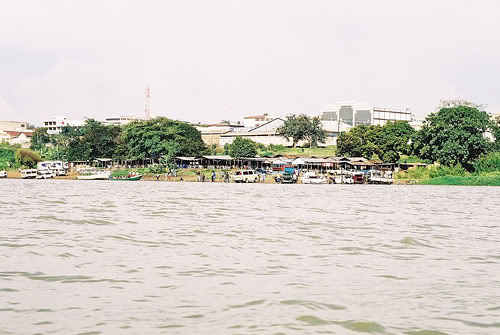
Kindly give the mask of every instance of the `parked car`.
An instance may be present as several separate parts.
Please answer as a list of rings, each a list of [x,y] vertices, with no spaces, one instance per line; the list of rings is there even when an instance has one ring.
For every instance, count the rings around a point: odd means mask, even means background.
[[[3,170],[1,171],[0,172],[0,178],[7,178],[7,172]]]
[[[37,177],[37,170],[35,169],[25,169],[21,171],[21,177],[24,179],[33,179]]]
[[[275,181],[278,183],[284,184],[285,183],[295,183],[297,182],[297,178],[296,174],[288,171],[286,171],[281,174],[282,175],[278,175],[275,177]]]
[[[235,183],[239,183],[242,182],[248,183],[252,182],[255,183],[259,181],[259,175],[253,170],[239,170],[233,175],[233,179]]]

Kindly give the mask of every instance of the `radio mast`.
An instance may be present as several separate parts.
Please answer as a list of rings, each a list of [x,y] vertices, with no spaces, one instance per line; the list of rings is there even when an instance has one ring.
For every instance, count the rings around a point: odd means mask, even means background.
[[[145,90],[145,119],[147,120],[151,119],[151,109],[150,105],[151,93],[150,86],[148,85]]]

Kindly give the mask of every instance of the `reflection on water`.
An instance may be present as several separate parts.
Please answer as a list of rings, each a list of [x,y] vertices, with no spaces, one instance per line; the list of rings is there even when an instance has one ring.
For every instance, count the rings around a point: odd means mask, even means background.
[[[260,185],[138,182],[128,183],[70,181],[4,180],[0,182],[0,223],[0,334],[106,334],[110,333],[149,334],[326,334],[500,334],[500,222],[498,216],[500,188],[482,188],[350,185]]]

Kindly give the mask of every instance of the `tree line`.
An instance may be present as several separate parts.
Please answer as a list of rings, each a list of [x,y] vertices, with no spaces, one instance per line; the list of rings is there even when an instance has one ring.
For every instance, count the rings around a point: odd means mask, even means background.
[[[54,160],[77,161],[90,161],[98,158],[129,159],[133,160],[165,157],[186,156],[198,156],[206,153],[207,149],[201,137],[201,133],[194,127],[187,123],[162,117],[144,121],[135,121],[123,126],[105,125],[92,119],[87,120],[82,127],[73,127],[69,126],[63,127],[60,134],[49,135],[46,128],[37,128],[34,132],[32,139],[31,149],[41,153],[42,158]]]
[[[491,118],[483,106],[460,100],[453,100],[449,101],[443,101],[438,111],[428,115],[419,131],[413,130],[407,122],[402,121],[390,122],[383,126],[357,126],[344,133],[340,134],[337,144],[337,155],[360,156],[370,159],[376,157],[388,162],[397,162],[403,154],[415,156],[430,163],[438,163],[445,166],[459,166],[469,171],[474,170],[474,166],[479,159],[490,153],[498,153],[500,149],[500,120]]]

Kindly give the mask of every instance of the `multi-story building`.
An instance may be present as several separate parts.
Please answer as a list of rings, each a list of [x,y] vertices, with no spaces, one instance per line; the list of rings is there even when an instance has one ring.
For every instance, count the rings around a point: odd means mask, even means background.
[[[350,101],[347,102],[341,102],[330,105],[325,105],[321,110],[321,117],[322,121],[332,121],[340,123],[344,123],[350,126],[365,125],[383,125],[389,121],[399,121],[401,120],[409,122],[413,120],[412,112],[409,109],[403,110],[373,107],[365,103],[361,103]]]
[[[103,124],[108,125],[125,125],[131,122],[136,121],[143,121],[147,119],[144,117],[138,117],[134,115],[127,115],[125,116],[112,116],[106,117],[104,121],[102,121]]]
[[[230,133],[233,132],[237,133],[243,131],[244,127],[240,122],[234,123],[229,122],[231,121],[223,121],[217,124],[201,125],[195,127],[200,131],[202,139],[207,146],[220,145],[220,139],[222,134]]]
[[[244,117],[244,127],[248,129],[251,129],[262,125],[267,123],[277,118],[266,113],[261,115],[256,115]]]
[[[77,127],[81,127],[85,124],[85,120],[68,120],[67,117],[63,116],[55,116],[54,118],[46,120],[43,121],[43,125],[42,128],[46,128],[47,129],[47,133],[52,135],[61,133],[63,127],[68,126]]]
[[[384,125],[390,121],[404,121],[409,122],[413,121],[413,117],[412,113],[409,109],[403,110],[394,109],[380,108],[373,108],[373,125]]]
[[[5,130],[12,131],[20,131],[22,132],[28,130],[28,123],[26,122],[12,121],[0,121],[0,131],[7,131]]]

